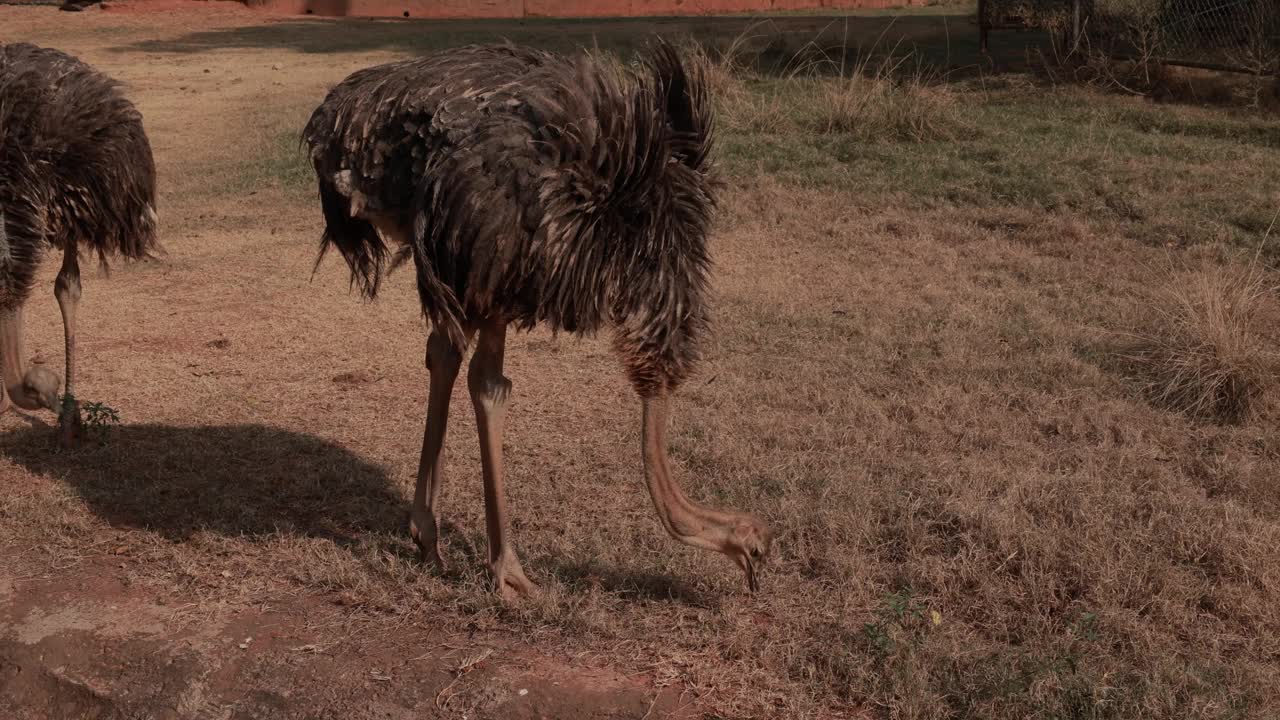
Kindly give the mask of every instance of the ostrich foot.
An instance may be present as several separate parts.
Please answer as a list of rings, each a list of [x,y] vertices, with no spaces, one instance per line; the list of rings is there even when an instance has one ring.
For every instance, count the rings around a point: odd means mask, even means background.
[[[64,401],[59,415],[58,442],[59,447],[63,449],[74,449],[80,445],[84,436],[84,429],[81,417],[79,404],[75,399],[68,396]]]
[[[446,571],[446,566],[439,551],[438,540],[439,535],[437,521],[428,513],[412,512],[410,522],[410,534],[419,550],[419,558],[422,563],[435,567],[440,573]]]
[[[489,568],[493,579],[494,589],[505,601],[512,602],[522,597],[528,597],[537,593],[537,586],[526,577],[514,552],[508,551],[501,554],[498,559],[490,564]]]

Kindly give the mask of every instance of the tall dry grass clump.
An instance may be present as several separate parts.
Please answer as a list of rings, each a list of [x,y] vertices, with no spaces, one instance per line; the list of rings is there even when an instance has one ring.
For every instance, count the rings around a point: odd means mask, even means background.
[[[755,69],[748,46],[750,37],[744,33],[735,37],[723,47],[713,50],[700,43],[689,43],[685,50],[691,62],[699,68],[709,87],[717,109],[718,120],[732,130],[761,133],[776,133],[794,129],[789,105],[778,92],[764,92],[749,86],[749,81],[760,81],[759,73]]]
[[[1258,331],[1258,319],[1275,288],[1266,285],[1262,271],[1253,264],[1247,268],[1211,268],[1173,277],[1167,287],[1154,296],[1152,306],[1157,318],[1155,331],[1136,336],[1134,346],[1125,356],[1138,367],[1147,393],[1156,404],[1198,417],[1229,423],[1244,421],[1274,382],[1274,352]]]
[[[822,135],[851,135],[866,140],[883,139],[917,142],[953,139],[965,127],[956,94],[935,72],[923,67],[911,53],[890,52],[874,60],[869,52],[851,65],[844,59],[852,53],[845,47],[823,49],[812,43],[786,54],[782,64],[766,72],[759,70],[759,57],[754,57],[745,33],[717,51],[693,42],[687,49],[692,60],[700,65],[716,100],[720,119],[732,130],[755,133],[807,132]]]
[[[868,138],[887,138],[916,142],[954,139],[962,125],[955,94],[946,85],[934,83],[929,73],[920,67],[907,71],[901,70],[909,58],[884,59],[873,68],[864,62],[850,72],[819,79],[811,113],[806,119],[809,129],[826,134],[852,134]]]

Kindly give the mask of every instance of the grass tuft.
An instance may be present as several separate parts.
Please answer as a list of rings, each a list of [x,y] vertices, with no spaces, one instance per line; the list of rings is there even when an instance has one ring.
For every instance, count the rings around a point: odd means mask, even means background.
[[[812,114],[806,120],[810,129],[824,134],[848,134],[868,139],[879,138],[916,142],[954,139],[962,126],[956,95],[947,86],[931,84],[929,74],[920,68],[903,74],[899,70],[905,59],[894,61],[887,60],[874,69],[860,68],[850,73],[819,83]]]
[[[858,139],[921,142],[955,139],[965,126],[960,114],[957,94],[911,53],[899,54],[892,51],[875,59],[869,52],[850,64],[844,59],[855,53],[845,46],[827,51],[811,43],[782,60],[777,78],[756,71],[762,61],[759,55],[753,58],[744,33],[716,52],[694,43],[686,51],[700,69],[719,105],[719,115],[733,131],[772,134],[801,132],[822,136],[844,136]]]
[[[1273,382],[1271,370],[1273,358],[1257,328],[1257,320],[1263,305],[1274,289],[1266,285],[1262,273],[1251,265],[1247,270],[1212,268],[1176,278],[1154,296],[1153,307],[1158,319],[1156,331],[1138,337],[1134,348],[1126,354],[1141,369],[1147,393],[1156,404],[1219,422],[1233,423],[1244,421]]]

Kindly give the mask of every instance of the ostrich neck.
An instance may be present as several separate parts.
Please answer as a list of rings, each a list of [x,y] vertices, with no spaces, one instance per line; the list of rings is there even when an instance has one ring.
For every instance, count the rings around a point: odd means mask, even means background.
[[[27,393],[24,387],[25,366],[24,362],[25,352],[23,341],[23,309],[19,307],[14,309],[0,311],[0,369],[5,387],[14,404],[24,409],[35,410],[40,408],[38,401]]]
[[[662,524],[675,537],[686,544],[722,552],[733,530],[736,519],[728,514],[700,506],[688,498],[671,476],[666,447],[666,430],[669,411],[669,392],[665,389],[643,399],[643,457],[646,481]]]

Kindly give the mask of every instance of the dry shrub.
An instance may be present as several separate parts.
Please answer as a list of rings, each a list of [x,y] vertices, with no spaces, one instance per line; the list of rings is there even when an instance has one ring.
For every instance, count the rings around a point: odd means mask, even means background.
[[[944,85],[932,84],[926,72],[919,69],[899,76],[898,69],[905,60],[893,62],[886,60],[872,72],[860,67],[850,74],[818,81],[811,114],[806,119],[808,128],[821,133],[853,134],[869,138],[882,137],[918,142],[953,139],[962,125],[954,93]]]
[[[1247,70],[1254,77],[1253,100],[1254,106],[1263,106],[1267,89],[1267,77],[1274,77],[1280,83],[1280,4],[1263,0],[1257,0],[1241,7],[1241,21],[1245,30],[1244,42],[1227,52],[1233,63]]]
[[[789,105],[779,93],[761,92],[748,86],[748,80],[759,80],[748,59],[749,36],[745,32],[736,36],[723,47],[713,50],[701,43],[690,43],[686,49],[687,56],[703,75],[716,103],[718,118],[733,130],[749,132],[770,133],[782,132],[794,128]]]
[[[1258,317],[1273,289],[1265,285],[1262,271],[1252,265],[1248,269],[1212,268],[1176,277],[1152,299],[1158,327],[1154,332],[1137,336],[1135,346],[1125,354],[1141,371],[1147,392],[1155,403],[1195,416],[1228,423],[1244,421],[1272,383],[1273,355],[1258,331]]]
[[[1259,105],[1263,110],[1280,111],[1280,75],[1277,75],[1269,84],[1265,84],[1259,96]]]
[[[955,92],[918,64],[912,64],[912,55],[889,55],[874,63],[865,58],[850,68],[810,44],[794,55],[780,81],[761,77],[745,61],[744,43],[736,42],[714,56],[700,46],[694,46],[690,54],[708,80],[718,106],[719,116],[730,129],[743,132],[778,133],[801,130],[819,134],[852,135],[867,139],[883,138],[916,142],[951,139],[964,127]],[[837,57],[845,57],[842,48]]]
[[[691,42],[687,43],[684,50],[689,61],[699,69],[712,93],[718,97],[733,96],[743,92],[743,84],[741,78],[748,69],[745,61],[749,36],[744,32],[734,37],[721,47],[715,49],[709,48],[705,43]]]

